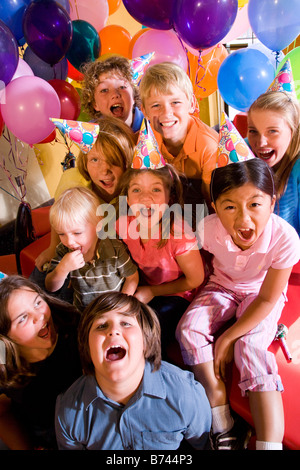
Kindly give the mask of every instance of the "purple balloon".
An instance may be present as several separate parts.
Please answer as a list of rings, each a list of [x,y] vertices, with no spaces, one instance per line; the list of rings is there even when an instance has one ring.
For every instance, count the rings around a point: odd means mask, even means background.
[[[150,28],[162,30],[168,30],[172,28],[172,16],[173,6],[177,0],[123,0],[123,4],[131,16],[141,24]]]
[[[180,37],[186,44],[195,49],[200,50],[214,46],[220,42],[224,38],[231,28],[237,15],[238,9],[238,0],[183,0],[177,0],[174,5],[173,18],[174,27]]]
[[[23,26],[24,36],[28,44],[36,55],[51,65],[58,63],[65,55],[70,46],[72,38],[73,30],[72,22],[68,13],[60,4],[52,0],[34,0],[26,9],[23,18]]]
[[[25,51],[23,57],[24,61],[29,65],[33,72],[35,76],[39,77],[47,81],[54,79],[66,80],[68,73],[68,63],[65,57],[60,61],[52,66],[38,57],[31,49],[28,45]]]
[[[0,62],[1,66],[0,71],[0,80],[6,85],[10,82],[17,68],[19,57],[17,42],[15,38],[10,30],[2,20],[0,20]]]

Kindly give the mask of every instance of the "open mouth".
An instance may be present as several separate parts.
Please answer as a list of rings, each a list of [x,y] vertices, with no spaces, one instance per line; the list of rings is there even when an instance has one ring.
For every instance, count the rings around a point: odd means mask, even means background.
[[[125,357],[126,353],[126,351],[123,347],[119,345],[115,345],[108,348],[106,352],[105,357],[107,361],[113,362],[121,360]]]
[[[160,122],[161,127],[168,128],[170,128],[174,126],[177,122],[178,121],[174,120],[172,121],[164,122]]]
[[[45,339],[48,338],[50,331],[50,330],[49,326],[48,321],[41,329],[38,334],[38,337],[43,338],[41,339]]]
[[[119,118],[123,116],[124,108],[121,104],[114,104],[116,105],[112,105],[110,108],[111,113],[116,117],[120,117]]]
[[[100,184],[101,183],[103,187],[108,188],[112,188],[114,184],[114,180],[112,179],[108,179],[104,180],[100,180]]]
[[[241,238],[245,241],[247,241],[251,239],[253,235],[254,231],[251,229],[239,229],[238,231],[240,238]]]
[[[147,217],[148,218],[155,214],[154,208],[153,210],[151,207],[147,207],[145,206],[140,208],[140,213],[143,217]]]
[[[275,151],[273,150],[269,150],[267,151],[259,151],[257,152],[259,157],[260,158],[266,161],[273,157],[273,156],[275,153]]]

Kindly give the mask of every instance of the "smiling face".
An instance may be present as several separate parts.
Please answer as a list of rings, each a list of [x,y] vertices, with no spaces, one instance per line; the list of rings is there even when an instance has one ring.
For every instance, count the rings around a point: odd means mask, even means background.
[[[263,232],[271,214],[273,212],[275,201],[275,196],[273,199],[267,194],[257,188],[251,183],[247,183],[242,186],[225,192],[219,196],[215,204],[212,204],[222,224],[231,236],[234,243],[244,251],[254,244]]]
[[[134,101],[133,89],[128,81],[117,74],[111,72],[100,75],[99,79],[99,83],[95,90],[94,98],[95,102],[94,106],[95,110],[106,116],[113,116],[122,120],[130,127],[132,125]]]
[[[158,93],[153,87],[150,91],[149,95],[144,101],[144,105],[142,110],[149,120],[152,127],[162,135],[164,142],[175,145],[183,144],[187,135],[190,119],[190,115],[194,110],[194,106],[192,100],[189,100],[186,94],[178,87],[174,85],[170,85],[168,93],[164,94]]]
[[[127,390],[127,394],[133,394],[142,379],[145,365],[143,333],[136,317],[129,315],[127,306],[118,310],[114,310],[104,313],[94,321],[90,329],[89,336],[89,346],[90,354],[95,370],[96,380],[103,391],[109,394],[114,390],[115,386],[120,387]]]
[[[250,146],[255,155],[265,161],[271,168],[282,160],[289,146],[292,136],[292,130],[280,113],[270,110],[255,109],[251,111],[248,116],[248,138]]]
[[[119,166],[113,165],[108,162],[99,148],[100,147],[96,144],[87,155],[86,166],[90,177],[92,181],[96,186],[100,192],[101,196],[106,202],[110,202],[119,192],[119,186],[121,177],[123,173],[123,169]]]
[[[98,239],[96,229],[96,225],[90,222],[82,220],[81,222],[71,223],[66,226],[54,227],[63,245],[70,249],[71,251],[80,250],[84,257],[86,261],[90,260],[94,255]]]
[[[44,359],[52,352],[56,339],[56,334],[53,323],[50,309],[48,305],[37,292],[24,287],[20,289],[15,289],[8,300],[7,307],[8,314],[11,320],[11,326],[8,335],[11,339],[17,343],[20,351],[25,358],[30,362],[35,362]]]

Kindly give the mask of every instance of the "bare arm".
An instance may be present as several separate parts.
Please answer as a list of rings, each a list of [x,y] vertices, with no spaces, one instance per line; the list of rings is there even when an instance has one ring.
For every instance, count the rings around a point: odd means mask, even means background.
[[[130,276],[129,276],[126,278],[122,288],[122,292],[128,295],[134,295],[135,292],[137,288],[139,280],[139,278],[138,269],[135,273]]]
[[[66,279],[69,273],[74,270],[83,267],[85,264],[84,258],[80,250],[76,250],[66,254],[61,260],[54,270],[47,274],[45,281],[45,285],[46,289],[50,292],[55,292],[63,286]]]

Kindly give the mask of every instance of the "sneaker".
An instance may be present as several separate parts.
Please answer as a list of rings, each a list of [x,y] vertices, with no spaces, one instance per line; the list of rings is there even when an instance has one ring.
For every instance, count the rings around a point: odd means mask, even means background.
[[[242,450],[246,449],[252,433],[250,428],[248,424],[240,418],[236,418],[233,427],[229,431],[220,433],[212,434],[211,431],[210,438],[211,446],[212,450]]]

